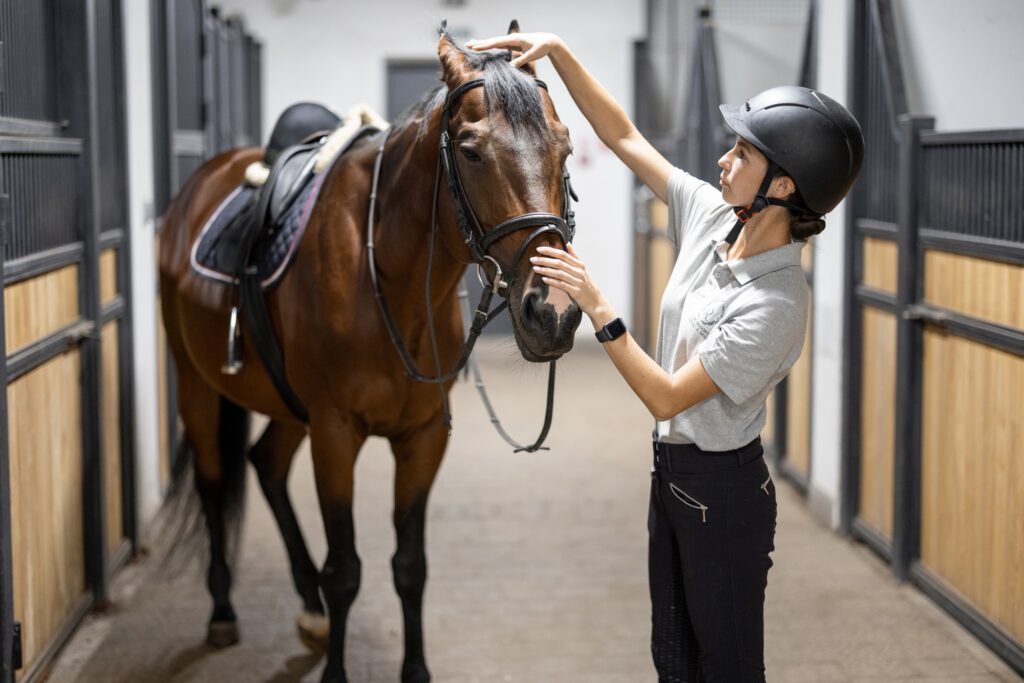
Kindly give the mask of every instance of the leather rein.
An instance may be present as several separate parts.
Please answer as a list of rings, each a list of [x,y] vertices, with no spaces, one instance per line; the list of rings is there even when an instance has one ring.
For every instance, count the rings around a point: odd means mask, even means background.
[[[408,376],[420,382],[438,384],[442,400],[445,427],[451,432],[451,417],[447,394],[443,384],[455,378],[469,360],[476,341],[486,325],[508,306],[509,285],[497,260],[488,254],[490,247],[501,238],[518,231],[530,229],[532,233],[521,243],[512,266],[513,275],[530,242],[542,234],[552,232],[558,233],[565,245],[572,241],[575,230],[574,213],[571,208],[571,201],[577,198],[572,188],[568,171],[563,168],[563,212],[561,216],[544,212],[532,212],[510,218],[488,231],[484,230],[477,218],[461,181],[453,153],[450,126],[451,107],[467,90],[484,85],[484,78],[477,78],[461,84],[447,94],[442,114],[441,131],[432,202],[430,237],[425,287],[427,320],[437,375],[429,376],[420,371],[402,338],[379,282],[375,256],[374,231],[378,185],[384,151],[392,129],[386,130],[378,147],[374,163],[367,226],[367,249],[370,273],[377,301],[391,340],[402,361]],[[442,167],[456,211],[459,230],[477,268],[477,273],[483,287],[480,300],[474,312],[460,357],[452,369],[442,374],[440,364],[430,293],[432,267],[438,220],[438,202]],[[549,361],[548,391],[544,423],[540,434],[533,444],[525,446],[513,441],[502,428],[491,407],[477,372],[476,383],[498,433],[517,451],[533,452],[541,449],[551,424],[556,360]],[[487,261],[495,267],[495,275],[486,282],[484,265]],[[493,311],[489,310],[494,293],[505,299]],[[543,81],[534,79],[539,86],[548,89]]]

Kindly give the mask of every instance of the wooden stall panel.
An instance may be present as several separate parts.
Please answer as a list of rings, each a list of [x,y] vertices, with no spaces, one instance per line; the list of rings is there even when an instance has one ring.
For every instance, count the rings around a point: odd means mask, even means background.
[[[863,310],[863,338],[861,418],[860,486],[859,517],[887,539],[892,539],[893,505],[893,467],[895,392],[896,320],[892,314],[866,306]]]
[[[921,563],[969,601],[1018,642],[1024,642],[1024,482],[1024,457],[1020,454],[1024,436],[1024,358],[929,328],[925,331],[922,422],[922,491]]]
[[[14,618],[22,623],[24,672],[55,635],[86,591],[83,542],[82,451],[80,381],[80,359],[77,350],[59,356],[19,378],[8,386],[9,454],[12,524]]]
[[[969,256],[952,254],[935,250],[926,250],[925,255],[925,300],[929,303],[984,320],[1024,330],[1024,267]]]
[[[102,397],[101,414],[105,504],[107,552],[108,557],[112,557],[122,542],[123,537],[121,461],[120,396],[119,371],[119,330],[117,320],[104,325],[101,335],[102,363],[102,380],[101,393]]]
[[[105,305],[114,300],[118,293],[117,278],[117,253],[116,249],[108,249],[101,253],[100,258],[100,287],[101,305]]]
[[[55,271],[4,287],[5,337],[7,354],[11,355],[24,346],[41,339],[78,319],[78,265],[70,265]]]
[[[766,416],[765,425],[761,433],[762,442],[767,449],[769,446],[773,448],[777,447],[775,440],[776,437],[774,427],[776,396],[774,390],[766,397]]]
[[[661,237],[654,237],[649,241],[650,255],[650,268],[648,276],[648,283],[652,312],[649,333],[649,339],[656,340],[660,321],[660,309],[661,299],[672,272],[676,256],[675,248],[667,238]]]
[[[786,448],[786,460],[791,468],[806,478],[810,473],[810,426],[811,386],[811,331],[813,322],[809,314],[804,348],[799,359],[794,365],[787,379]]]
[[[168,395],[168,356],[169,352],[165,330],[163,326],[162,319],[158,317],[157,332],[158,393],[159,450],[159,472],[161,489],[165,489],[170,481],[170,443]]]
[[[862,281],[864,285],[885,292],[895,294],[897,290],[898,268],[898,250],[895,242],[873,237],[865,237],[863,243],[863,272]]]

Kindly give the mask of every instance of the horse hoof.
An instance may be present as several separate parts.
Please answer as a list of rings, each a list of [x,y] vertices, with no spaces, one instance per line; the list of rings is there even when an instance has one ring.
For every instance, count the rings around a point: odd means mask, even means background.
[[[404,666],[401,675],[401,679],[402,683],[431,683],[431,675],[424,665],[419,664],[414,666],[408,667]]]
[[[326,653],[329,633],[329,619],[326,615],[303,610],[296,618],[296,624],[300,639],[310,650],[320,653]]]
[[[236,621],[211,621],[208,628],[207,644],[216,648],[221,648],[236,644],[240,641],[238,625]]]

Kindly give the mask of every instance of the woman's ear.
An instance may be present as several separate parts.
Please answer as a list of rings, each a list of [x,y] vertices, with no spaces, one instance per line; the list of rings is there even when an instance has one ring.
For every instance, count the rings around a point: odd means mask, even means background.
[[[780,199],[789,199],[796,191],[796,186],[794,181],[788,175],[781,175],[773,180],[769,192],[769,196]]]

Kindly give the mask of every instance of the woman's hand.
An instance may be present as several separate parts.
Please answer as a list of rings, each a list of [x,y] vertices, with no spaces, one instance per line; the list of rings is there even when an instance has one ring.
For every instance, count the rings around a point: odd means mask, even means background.
[[[613,314],[607,320],[603,320],[605,308],[610,312],[610,308],[600,291],[591,279],[586,266],[575,251],[572,245],[568,244],[565,251],[547,246],[541,246],[536,249],[542,255],[530,258],[534,271],[540,275],[545,283],[568,294],[591,320],[597,330],[615,316]]]
[[[539,59],[555,51],[564,47],[563,41],[556,35],[549,33],[514,33],[509,35],[479,40],[471,40],[466,42],[466,47],[479,51],[510,48],[523,52],[511,61],[511,65],[518,68],[528,63]]]

